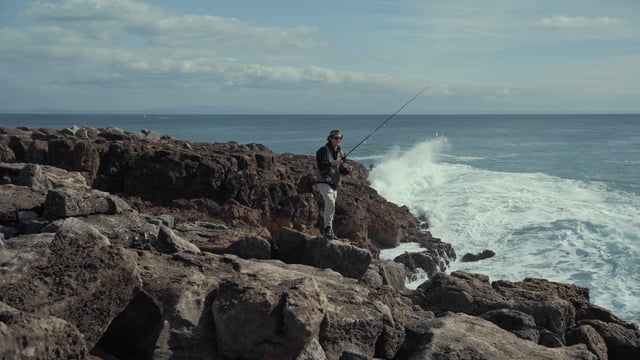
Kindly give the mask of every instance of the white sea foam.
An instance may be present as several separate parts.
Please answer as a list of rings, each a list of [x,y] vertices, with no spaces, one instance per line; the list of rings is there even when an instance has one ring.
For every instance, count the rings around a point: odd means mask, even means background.
[[[483,157],[469,156],[458,156],[446,154],[439,154],[439,157],[444,160],[448,160],[450,159],[455,161],[466,162],[471,162],[485,159]]]
[[[477,253],[485,249],[496,251],[496,257],[473,263],[452,262],[450,270],[463,270],[487,274],[494,280],[502,279],[520,281],[527,277],[545,278],[554,281],[589,287],[592,302],[609,309],[627,321],[640,322],[640,288],[636,285],[640,274],[640,197],[633,194],[614,191],[601,183],[564,179],[540,173],[512,173],[483,170],[467,165],[438,162],[439,154],[449,149],[446,138],[440,137],[416,145],[407,152],[390,154],[385,161],[373,168],[370,175],[372,186],[383,196],[391,201],[407,206],[417,215],[424,215],[428,218],[432,234],[453,245],[459,257],[467,253]]]
[[[427,250],[418,243],[413,242],[409,243],[403,243],[398,246],[393,248],[385,249],[381,250],[380,257],[382,259],[392,260],[397,257],[407,252],[411,253],[425,251],[423,250]]]
[[[361,162],[364,162],[372,160],[379,160],[383,158],[383,155],[372,155],[368,156],[357,156],[350,158],[353,160]]]

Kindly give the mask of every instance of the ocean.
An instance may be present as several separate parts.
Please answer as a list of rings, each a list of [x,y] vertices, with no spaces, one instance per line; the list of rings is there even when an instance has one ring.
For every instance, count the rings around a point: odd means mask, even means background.
[[[399,115],[372,133],[389,115],[178,115],[0,114],[0,126],[14,128],[18,126],[64,128],[74,125],[100,127],[114,126],[136,133],[148,129],[170,135],[176,139],[198,142],[219,142],[258,143],[266,145],[274,152],[312,155],[325,141],[330,129],[340,128],[344,134],[343,149],[348,152],[369,135],[348,157],[371,168],[369,179],[373,188],[390,201],[407,206],[415,215],[427,217],[432,235],[453,245],[459,258],[468,253],[476,254],[488,248],[497,254],[492,258],[470,263],[453,261],[447,271],[461,270],[482,273],[494,280],[520,281],[528,277],[541,278],[590,288],[591,303],[607,308],[626,321],[640,323],[640,114],[595,115]],[[404,244],[397,248],[383,251],[383,258],[391,258],[405,250],[416,251],[416,244]]]

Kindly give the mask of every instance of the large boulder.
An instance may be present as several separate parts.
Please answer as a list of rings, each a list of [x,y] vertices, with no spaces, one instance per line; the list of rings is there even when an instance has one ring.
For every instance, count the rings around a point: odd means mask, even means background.
[[[129,353],[150,354],[156,359],[216,357],[254,359],[272,358],[285,359],[291,358],[338,359],[349,353],[363,354],[366,358],[380,357],[392,359],[404,341],[404,325],[411,316],[411,305],[388,287],[373,290],[339,274],[335,271],[296,264],[287,264],[274,260],[247,260],[231,255],[220,255],[208,253],[196,254],[185,252],[155,256],[145,251],[138,259],[143,285],[142,291],[113,322],[100,341],[96,350],[101,353],[116,356],[126,349]],[[134,341],[141,337],[145,342]]]
[[[591,353],[584,344],[558,348],[548,348],[520,338],[502,329],[490,322],[480,318],[460,313],[450,313],[426,322],[430,332],[424,336],[431,340],[409,358],[414,359],[436,359],[448,360],[471,359],[511,360],[513,359],[530,360],[598,360],[595,354]]]
[[[91,226],[75,218],[68,218],[55,235],[49,246],[47,256],[40,264],[32,266],[23,277],[0,282],[0,300],[23,311],[61,318],[76,326],[86,339],[88,348],[92,348],[115,316],[122,311],[141,286],[135,252],[119,247],[112,246],[108,239]]]
[[[319,335],[320,325],[324,318],[327,305],[327,298],[319,289],[315,280],[310,277],[302,277],[274,284],[268,284],[257,282],[249,277],[236,277],[222,283],[211,306],[216,327],[216,337],[220,355],[234,358],[263,359],[261,358],[296,359],[310,341]]]
[[[450,311],[461,312],[471,315],[481,315],[492,310],[503,309],[512,309],[532,316],[537,326],[545,329],[555,335],[560,343],[564,343],[564,332],[575,325],[575,309],[570,302],[549,292],[538,291],[534,293],[525,290],[527,286],[525,280],[524,285],[512,284],[508,289],[505,282],[491,285],[487,276],[459,272],[455,272],[450,275],[443,273],[438,273],[428,281],[419,286],[420,301],[423,307],[435,311]],[[507,292],[512,296],[507,296]]]
[[[44,217],[51,219],[84,216],[95,214],[117,214],[130,209],[129,205],[118,197],[102,191],[73,188],[59,188],[48,191],[45,202]]]
[[[0,185],[0,225],[13,225],[17,224],[18,218],[18,213],[23,210],[34,210],[41,209],[45,201],[45,193],[30,187],[18,186],[11,184],[7,184],[5,185]]]
[[[522,282],[498,281],[491,283],[486,275],[454,272],[449,275],[440,272],[418,287],[414,297],[415,302],[424,308],[439,313],[458,312],[482,317],[522,338],[550,347],[562,347],[569,344],[586,343],[594,352],[607,353],[609,358],[622,359],[637,358],[640,353],[640,332],[637,325],[623,322],[609,312],[590,304],[588,297],[588,289],[574,285],[556,283],[541,279],[526,279]],[[593,331],[584,329],[584,325],[590,326],[604,341],[599,340],[598,336],[590,335]],[[587,314],[596,314],[589,318]],[[602,349],[606,343],[606,351]]]
[[[606,344],[608,351],[608,355],[610,359],[640,359],[640,332],[637,326],[629,324],[625,325],[614,322],[607,322],[595,320],[582,320],[579,325],[587,325],[594,329],[602,338]],[[599,343],[599,348],[603,345]]]
[[[359,279],[365,274],[373,258],[371,254],[365,250],[342,241],[328,241],[321,237],[313,237],[292,229],[283,228],[280,232],[275,258],[288,263],[304,264],[320,268],[329,268],[338,272],[348,277]]]
[[[52,316],[39,316],[25,313],[0,301],[0,359],[73,359],[84,360],[87,356],[87,348],[82,334],[72,325],[66,321]]]
[[[380,357],[393,358],[404,340],[404,325],[411,307],[388,288],[376,290],[361,286],[352,279],[344,277],[335,271],[296,264],[285,264],[279,261],[248,261],[232,256],[220,257],[220,264],[235,270],[222,281],[233,283],[225,293],[225,299],[235,293],[236,302],[242,298],[241,285],[253,288],[247,296],[255,300],[254,310],[264,313],[279,297],[281,306],[276,308],[276,314],[288,309],[294,314],[281,316],[281,320],[291,316],[298,320],[308,316],[311,327],[307,326],[303,333],[312,332],[307,338],[306,348],[310,346],[316,337],[327,359],[338,359],[348,353],[360,354],[366,358]],[[299,339],[288,343],[298,349]],[[323,310],[316,307],[320,304],[324,304]],[[319,328],[314,327],[320,318]],[[261,300],[259,294],[263,294],[266,298]],[[282,335],[271,335],[277,339]],[[215,313],[222,313],[219,307]],[[281,339],[274,344],[282,344]],[[236,316],[242,316],[239,310]],[[268,318],[262,317],[270,324]],[[261,302],[261,310],[257,310]],[[276,356],[273,358],[289,358]]]

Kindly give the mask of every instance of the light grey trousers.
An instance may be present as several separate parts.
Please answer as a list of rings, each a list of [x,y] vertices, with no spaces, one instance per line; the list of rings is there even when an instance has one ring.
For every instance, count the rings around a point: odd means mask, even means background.
[[[337,196],[337,190],[335,190],[329,185],[325,183],[318,184],[318,188],[323,198],[324,202],[324,226],[327,227],[327,226],[332,227],[335,211],[335,207]]]

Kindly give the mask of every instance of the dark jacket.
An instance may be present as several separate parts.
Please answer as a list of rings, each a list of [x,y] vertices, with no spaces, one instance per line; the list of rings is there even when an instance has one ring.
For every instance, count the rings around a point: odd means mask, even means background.
[[[345,156],[340,147],[335,151],[329,142],[326,145],[317,150],[316,155],[317,176],[316,183],[328,183],[333,189],[337,189],[341,181],[341,175],[345,175],[349,173],[348,169],[346,167],[346,162],[339,166],[331,166],[330,162],[337,159],[341,159],[346,160]]]

